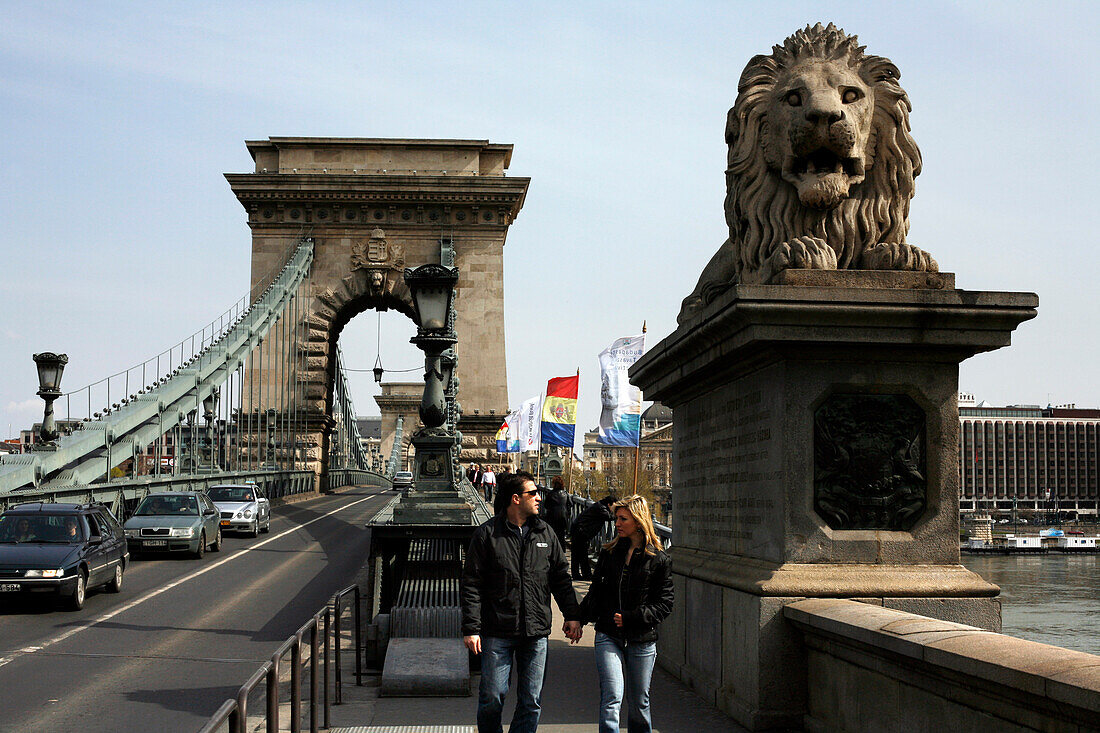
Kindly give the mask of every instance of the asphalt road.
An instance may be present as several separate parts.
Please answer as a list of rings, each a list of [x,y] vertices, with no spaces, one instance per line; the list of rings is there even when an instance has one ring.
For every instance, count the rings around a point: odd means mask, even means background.
[[[352,583],[367,553],[365,522],[394,495],[375,488],[357,488],[273,510],[271,532],[256,539],[226,534],[221,552],[208,552],[202,560],[174,558],[133,560],[126,573],[122,593],[90,592],[81,612],[60,611],[53,603],[34,598],[33,605],[0,605],[0,731],[197,731],[218,706],[335,592]]]

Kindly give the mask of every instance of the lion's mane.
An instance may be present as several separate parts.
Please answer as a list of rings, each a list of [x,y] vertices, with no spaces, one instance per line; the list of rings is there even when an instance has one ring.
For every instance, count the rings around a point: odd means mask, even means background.
[[[778,245],[804,235],[820,237],[836,252],[838,269],[859,268],[862,254],[879,242],[904,243],[908,228],[909,204],[921,166],[920,152],[910,133],[909,114],[912,105],[899,83],[900,71],[886,58],[864,54],[864,45],[831,24],[824,28],[819,24],[796,32],[769,55],[759,55],[750,60],[739,81],[737,101],[727,116],[726,137],[728,151],[726,217],[735,254],[736,279],[743,282],[742,273],[758,270]],[[801,204],[796,190],[765,162],[768,101],[782,72],[800,62],[813,58],[845,63],[874,89],[875,103],[866,158],[866,176],[838,206],[824,211]]]

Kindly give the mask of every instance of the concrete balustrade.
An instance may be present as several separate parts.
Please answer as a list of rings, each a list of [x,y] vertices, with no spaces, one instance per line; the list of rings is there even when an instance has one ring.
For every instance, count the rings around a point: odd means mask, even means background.
[[[940,732],[945,731],[1063,731],[1075,733],[1100,730],[1100,657],[865,603],[840,599],[810,599],[787,604],[782,613],[802,634],[806,657],[806,712],[803,724],[808,731]]]

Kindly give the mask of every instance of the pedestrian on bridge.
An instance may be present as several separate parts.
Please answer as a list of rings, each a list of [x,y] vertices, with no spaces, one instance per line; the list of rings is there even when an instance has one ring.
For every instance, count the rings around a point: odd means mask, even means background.
[[[589,546],[593,538],[601,535],[607,522],[613,521],[612,506],[617,499],[610,494],[585,508],[574,520],[570,529],[571,555],[572,572],[574,577],[580,580],[589,580],[593,577],[589,555]]]
[[[552,529],[539,518],[539,492],[530,473],[522,471],[500,477],[495,504],[496,515],[475,530],[467,552],[461,583],[462,631],[466,647],[473,653],[483,655],[477,714],[478,733],[501,733],[502,708],[509,687],[512,667],[516,667],[517,700],[509,733],[535,733],[541,713],[541,695],[551,623],[550,597],[552,593],[566,621],[562,630],[573,644],[581,640],[580,608],[573,588],[566,557]]]
[[[492,465],[487,465],[482,476],[482,488],[485,501],[488,503],[493,501],[497,479]]]
[[[642,496],[634,495],[614,503],[616,538],[604,546],[598,558],[593,581],[581,605],[584,619],[595,623],[595,655],[600,684],[599,733],[618,733],[621,705],[625,689],[628,700],[628,733],[650,733],[652,729],[649,701],[650,682],[656,657],[657,626],[671,613],[674,597],[670,559],[654,529],[648,504]]]

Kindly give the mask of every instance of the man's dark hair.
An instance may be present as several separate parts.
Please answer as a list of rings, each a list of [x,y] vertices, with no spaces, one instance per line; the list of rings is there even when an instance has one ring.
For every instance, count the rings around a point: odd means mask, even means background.
[[[614,495],[609,494],[605,497],[599,500],[599,502],[604,504],[609,507],[613,505],[617,500]]]
[[[524,491],[524,484],[528,481],[534,482],[534,478],[530,473],[521,470],[515,473],[502,474],[497,485],[497,492],[494,502],[494,510],[496,514],[503,514],[511,503],[512,497]]]

